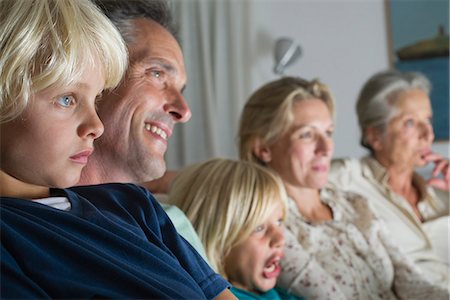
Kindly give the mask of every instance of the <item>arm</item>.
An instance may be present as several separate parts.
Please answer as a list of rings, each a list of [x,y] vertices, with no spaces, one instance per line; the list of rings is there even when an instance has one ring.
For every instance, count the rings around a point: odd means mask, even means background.
[[[448,287],[436,285],[430,282],[419,270],[414,264],[401,250],[394,242],[391,238],[384,225],[384,223],[380,223],[380,227],[379,236],[381,241],[385,247],[390,257],[395,270],[394,277],[394,289],[396,294],[402,299],[448,299],[450,295]]]
[[[226,289],[218,295],[215,299],[218,300],[222,300],[237,299],[231,292],[229,289]]]
[[[10,253],[1,245],[1,275],[0,286],[1,284],[0,294],[2,299],[43,299],[50,298],[41,287],[22,271],[19,265]]]

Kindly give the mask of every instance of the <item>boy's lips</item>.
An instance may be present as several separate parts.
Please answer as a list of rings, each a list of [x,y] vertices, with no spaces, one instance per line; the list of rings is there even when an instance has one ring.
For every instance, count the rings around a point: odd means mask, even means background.
[[[269,260],[269,261],[266,265],[263,270],[263,276],[268,279],[270,279],[278,277],[281,272],[280,259],[282,258],[279,256],[277,256],[273,258]]]
[[[89,156],[93,153],[93,149],[86,149],[88,150],[84,150],[70,157],[70,161],[71,160],[76,163],[83,164],[87,164]]]

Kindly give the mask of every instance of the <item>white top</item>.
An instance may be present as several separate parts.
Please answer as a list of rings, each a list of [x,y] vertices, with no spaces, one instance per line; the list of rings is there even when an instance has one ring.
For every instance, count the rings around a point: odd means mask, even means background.
[[[341,159],[333,161],[329,179],[332,182],[342,190],[354,192],[362,195],[368,199],[371,206],[380,219],[384,220],[391,235],[402,249],[426,274],[433,281],[448,285],[450,281],[449,246],[449,196],[448,192],[436,190],[426,184],[422,177],[415,173],[413,180],[415,184],[420,190],[421,198],[418,204],[418,209],[425,222],[421,222],[405,198],[391,190],[388,184],[389,175],[384,167],[371,157],[365,157],[361,159]]]
[[[58,209],[68,211],[71,209],[71,204],[67,197],[49,197],[48,198],[34,199],[32,201],[37,202]]]
[[[288,214],[286,222],[286,238],[285,257],[282,261],[282,272],[278,284],[289,292],[310,299],[335,299],[426,299],[448,299],[448,290],[431,284],[414,265],[396,246],[391,240],[382,222],[371,211],[366,200],[360,196],[352,193],[340,193],[330,186],[321,191],[321,200],[331,208],[333,215],[333,221],[309,222],[300,214],[294,201],[290,199],[288,205]]]

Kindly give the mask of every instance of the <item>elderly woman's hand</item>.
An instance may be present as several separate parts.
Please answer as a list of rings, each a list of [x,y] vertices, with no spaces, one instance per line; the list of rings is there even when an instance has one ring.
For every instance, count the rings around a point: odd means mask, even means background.
[[[432,177],[426,182],[430,185],[439,189],[449,191],[450,171],[450,165],[449,160],[436,153],[430,153],[425,156],[426,160],[435,164],[432,174]]]

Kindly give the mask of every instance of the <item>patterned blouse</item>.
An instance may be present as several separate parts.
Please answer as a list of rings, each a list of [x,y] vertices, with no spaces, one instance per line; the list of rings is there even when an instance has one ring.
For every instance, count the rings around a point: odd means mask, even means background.
[[[341,193],[330,186],[321,191],[321,200],[331,208],[334,220],[313,222],[307,220],[300,214],[294,201],[290,199],[288,205],[288,214],[286,222],[286,242],[285,257],[282,261],[282,273],[277,284],[289,292],[310,299],[331,299],[335,300],[342,299],[448,299],[449,294],[448,290],[432,284],[422,276],[419,270],[399,249],[390,238],[382,222],[372,213],[365,198],[353,193]]]

